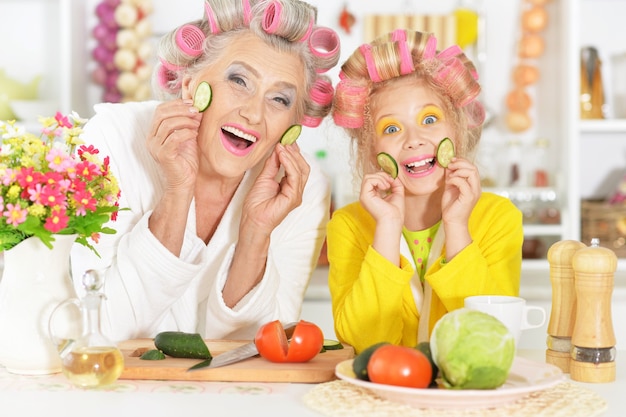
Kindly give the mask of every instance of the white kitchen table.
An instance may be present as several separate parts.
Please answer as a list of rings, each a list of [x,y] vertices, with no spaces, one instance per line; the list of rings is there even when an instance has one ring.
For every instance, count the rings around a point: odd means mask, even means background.
[[[313,384],[267,383],[255,383],[121,380],[107,389],[85,390],[73,387],[62,374],[39,376],[12,375],[0,367],[0,417],[38,416],[47,417],[114,417],[158,417],[225,416],[229,417],[268,416],[312,417],[321,415],[306,406],[302,400],[303,395],[313,388]],[[617,355],[617,378],[615,382],[596,384],[575,382],[595,392],[607,401],[608,408],[603,417],[623,417],[626,403],[626,351],[619,351]],[[544,361],[545,350],[520,350],[519,355],[533,360]]]

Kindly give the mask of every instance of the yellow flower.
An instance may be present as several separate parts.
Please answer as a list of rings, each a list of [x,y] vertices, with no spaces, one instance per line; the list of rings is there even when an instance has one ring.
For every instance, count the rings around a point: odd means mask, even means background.
[[[21,193],[22,189],[19,185],[15,184],[11,186],[10,186],[7,192],[7,197],[11,198],[9,199],[14,199],[18,198]]]

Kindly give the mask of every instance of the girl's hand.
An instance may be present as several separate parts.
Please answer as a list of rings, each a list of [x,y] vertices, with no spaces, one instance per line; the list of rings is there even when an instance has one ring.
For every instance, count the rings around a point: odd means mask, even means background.
[[[445,186],[442,198],[442,219],[444,224],[454,226],[467,228],[470,215],[481,195],[481,188],[479,172],[476,166],[467,160],[456,156],[448,166],[445,173]]]
[[[371,174],[364,175],[360,193],[360,201],[363,206],[374,218],[378,224],[392,222],[400,225],[400,229],[404,222],[404,212],[405,208],[404,195],[404,187],[398,178],[394,179],[388,174],[384,172],[378,172]]]
[[[295,144],[285,146],[278,143],[267,159],[262,170],[244,202],[241,222],[242,229],[251,226],[256,227],[258,232],[269,235],[284,219],[292,210],[301,204],[304,190],[310,171],[310,167],[300,152],[299,145]],[[275,180],[282,165],[285,174],[279,181]]]
[[[194,106],[192,100],[178,99],[160,104],[157,108],[153,117],[151,130],[147,140],[147,149],[162,170],[168,189],[180,191],[185,190],[193,192],[199,165],[198,158],[197,136],[202,116]]]
[[[379,254],[398,266],[400,265],[400,238],[404,221],[405,206],[404,193],[404,187],[398,178],[394,179],[388,174],[381,171],[373,174],[369,174],[364,177],[361,188],[360,201],[363,206],[376,220],[376,226],[372,246]]]

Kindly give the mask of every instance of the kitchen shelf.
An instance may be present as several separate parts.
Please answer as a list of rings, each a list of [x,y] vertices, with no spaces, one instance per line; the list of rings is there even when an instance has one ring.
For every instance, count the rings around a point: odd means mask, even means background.
[[[563,225],[559,224],[550,225],[536,224],[526,224],[523,226],[524,230],[524,234],[526,237],[551,236],[562,236],[564,231]]]
[[[579,125],[581,133],[626,133],[626,119],[601,119],[597,120],[581,120]]]

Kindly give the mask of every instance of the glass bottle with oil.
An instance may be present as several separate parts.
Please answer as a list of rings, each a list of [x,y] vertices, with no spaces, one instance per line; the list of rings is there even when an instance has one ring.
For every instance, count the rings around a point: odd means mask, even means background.
[[[83,276],[82,281],[85,291],[84,299],[70,299],[59,305],[52,315],[50,325],[50,333],[58,348],[61,361],[62,372],[74,385],[84,388],[95,388],[112,384],[118,379],[124,368],[124,360],[120,349],[102,333],[100,323],[100,307],[104,294],[100,291],[104,282],[95,270],[89,270]],[[80,337],[71,337],[71,327],[65,323],[59,324],[63,320],[58,317],[63,310],[69,305],[73,305],[80,310],[81,319],[80,328]]]

